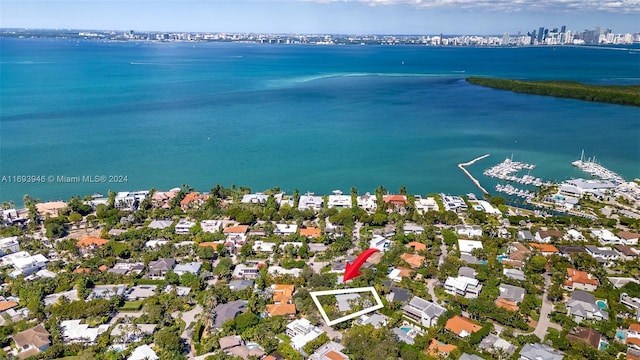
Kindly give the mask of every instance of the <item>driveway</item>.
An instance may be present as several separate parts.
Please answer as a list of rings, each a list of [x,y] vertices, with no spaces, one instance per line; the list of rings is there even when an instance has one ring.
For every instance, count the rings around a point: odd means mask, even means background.
[[[547,290],[551,284],[551,279],[549,275],[544,275],[545,279],[545,285],[542,300],[542,305],[540,311],[540,317],[535,329],[534,334],[543,341],[549,327],[561,330],[561,325],[551,323],[549,316],[553,309],[553,303],[547,299]]]

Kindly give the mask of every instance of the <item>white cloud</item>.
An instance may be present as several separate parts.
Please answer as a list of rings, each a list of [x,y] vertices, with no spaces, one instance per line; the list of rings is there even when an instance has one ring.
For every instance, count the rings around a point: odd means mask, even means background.
[[[587,11],[592,12],[597,11],[623,13],[640,13],[640,0],[300,0],[324,3],[343,2],[360,3],[375,6],[406,5],[421,8],[457,9],[472,10],[484,10],[500,12],[531,11],[564,12]]]

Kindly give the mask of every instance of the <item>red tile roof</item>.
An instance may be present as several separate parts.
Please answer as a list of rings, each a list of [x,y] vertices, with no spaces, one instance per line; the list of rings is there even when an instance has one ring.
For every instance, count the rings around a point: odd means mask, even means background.
[[[423,263],[424,263],[425,257],[417,254],[413,254],[405,253],[400,257],[405,261],[413,268],[417,268],[422,267]]]
[[[223,233],[227,234],[232,233],[245,233],[248,231],[249,227],[250,226],[244,225],[240,225],[236,226],[233,226],[225,228],[224,227]]]
[[[448,320],[445,325],[445,329],[450,331],[458,335],[465,331],[469,333],[473,333],[479,331],[482,327],[481,325],[477,324],[469,319],[458,315],[456,315]]]
[[[504,298],[497,298],[499,299],[495,300],[495,305],[500,308],[510,311],[518,311],[519,307],[515,301],[506,299]]]
[[[266,304],[266,309],[270,316],[294,315],[296,314],[296,308],[294,304],[268,304],[267,306]]]
[[[98,247],[100,247],[104,245],[109,241],[105,239],[90,237],[86,238],[77,242],[77,246],[84,247],[86,247],[94,245]]]
[[[306,228],[300,228],[298,233],[302,236],[304,236],[312,238],[319,238],[321,235],[321,230],[318,228],[313,227],[310,227]]]
[[[546,253],[557,253],[560,251],[553,245],[549,244],[529,243],[530,246],[535,250]]]
[[[18,306],[18,303],[15,301],[11,300],[9,301],[1,301],[0,304],[0,312],[2,312],[12,308]]]
[[[427,249],[426,245],[415,241],[411,242],[409,242],[406,246],[412,248],[416,251],[426,251]]]
[[[571,268],[567,268],[567,276],[568,278],[565,284],[569,286],[573,286],[573,283],[579,283],[589,285],[594,285],[598,287],[599,283],[598,279],[592,278],[587,272],[581,271]]]
[[[407,203],[407,197],[404,195],[384,195],[382,200],[386,203],[390,203],[401,204],[403,205]]]

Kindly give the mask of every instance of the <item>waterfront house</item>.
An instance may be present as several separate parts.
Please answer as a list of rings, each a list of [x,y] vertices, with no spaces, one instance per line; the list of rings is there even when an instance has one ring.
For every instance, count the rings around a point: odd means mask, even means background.
[[[50,334],[41,323],[36,326],[20,332],[12,336],[13,341],[15,345],[16,352],[19,359],[25,359],[34,356],[48,349],[51,344],[50,338]]]
[[[192,208],[198,208],[204,204],[209,198],[209,194],[201,194],[198,192],[191,192],[186,194],[184,198],[180,201],[180,206],[182,210],[186,210]]]
[[[386,204],[391,205],[397,208],[402,207],[404,207],[408,202],[407,197],[406,195],[402,195],[386,194],[388,195],[383,195],[383,202]]]
[[[356,199],[358,207],[368,212],[368,213],[372,213],[376,211],[377,207],[377,200],[375,195],[372,195],[368,192],[363,195],[359,196],[358,195]]]
[[[327,207],[330,208],[339,208],[337,209],[352,208],[352,200],[350,195],[343,195],[342,191],[338,190],[334,190],[333,195],[329,195],[327,201]]]
[[[149,191],[145,190],[140,191],[128,192],[127,191],[119,192],[116,195],[114,201],[114,206],[121,210],[128,210],[135,211],[138,207],[141,202],[149,195]]]
[[[448,319],[445,325],[445,329],[453,333],[462,338],[467,337],[483,328],[482,326],[465,317],[456,315],[449,319]]]
[[[259,192],[258,193],[250,194],[244,194],[241,200],[241,203],[246,204],[266,204],[267,200],[268,200],[269,196],[263,193]]]
[[[172,199],[179,193],[180,189],[175,188],[165,192],[163,191],[155,191],[151,198],[152,207],[157,208],[170,209],[170,204]]]
[[[539,343],[530,343],[524,345],[519,354],[518,360],[538,360],[542,359],[547,360],[561,360],[565,357],[563,355],[553,348],[547,345]]]
[[[403,316],[425,327],[431,327],[436,325],[440,316],[442,316],[446,311],[446,309],[436,303],[428,301],[416,296],[414,296],[409,303],[402,307]]]
[[[575,290],[572,294],[571,298],[567,301],[566,305],[567,311],[569,316],[573,317],[575,322],[579,323],[583,320],[592,320],[590,319],[599,320],[608,319],[609,315],[605,310],[603,310],[596,304],[594,295],[580,290]]]
[[[429,211],[439,211],[439,207],[435,199],[436,198],[431,197],[423,198],[419,195],[416,195],[415,198],[414,205],[416,209],[416,210],[419,214],[423,214]]]
[[[465,212],[469,209],[466,203],[460,196],[440,194],[440,195],[445,211],[452,211],[457,213],[461,212]]]
[[[587,291],[592,292],[596,290],[599,284],[599,280],[586,272],[571,268],[567,268],[567,279],[564,284],[565,289],[572,291],[575,289]]]
[[[311,209],[309,210],[320,211],[323,207],[324,201],[321,196],[315,196],[313,192],[308,192],[304,195],[301,195],[299,200],[298,207],[299,210],[304,210]]]
[[[565,234],[561,231],[557,230],[539,230],[541,231],[537,231],[534,237],[534,241],[542,243],[550,243],[552,240],[557,241],[563,238]]]

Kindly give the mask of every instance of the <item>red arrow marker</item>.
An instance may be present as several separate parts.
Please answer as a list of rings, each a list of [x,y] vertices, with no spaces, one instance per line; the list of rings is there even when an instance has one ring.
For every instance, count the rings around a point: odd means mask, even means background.
[[[353,261],[353,265],[348,262],[346,264],[345,273],[343,277],[343,282],[361,275],[359,271],[360,267],[363,265],[367,258],[371,256],[374,253],[380,250],[373,248],[369,248],[360,254],[357,259]]]

